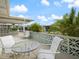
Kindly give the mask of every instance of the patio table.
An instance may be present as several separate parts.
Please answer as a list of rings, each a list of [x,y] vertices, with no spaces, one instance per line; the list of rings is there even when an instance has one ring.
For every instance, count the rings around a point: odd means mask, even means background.
[[[39,43],[35,41],[26,40],[15,44],[12,48],[12,51],[15,53],[19,53],[17,54],[22,53],[28,53],[28,56],[30,56],[30,52],[31,52],[37,49],[40,45]]]

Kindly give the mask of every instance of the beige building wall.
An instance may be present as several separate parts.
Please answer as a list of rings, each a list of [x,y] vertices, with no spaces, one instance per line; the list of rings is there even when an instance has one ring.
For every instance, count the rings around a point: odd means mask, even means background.
[[[0,15],[3,16],[9,16],[9,0],[0,0]]]

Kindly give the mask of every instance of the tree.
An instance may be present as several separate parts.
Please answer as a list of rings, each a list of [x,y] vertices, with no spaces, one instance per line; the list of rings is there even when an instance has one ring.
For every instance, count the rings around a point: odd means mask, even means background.
[[[66,34],[70,36],[75,36],[79,37],[79,13],[79,11],[77,16],[75,16],[75,11],[75,10],[76,9],[72,8],[70,14],[68,14],[70,15],[66,14],[62,17],[64,18],[60,20],[61,19],[58,20],[50,27],[51,31],[56,30],[54,29],[59,29],[55,31],[60,31],[64,36]]]
[[[36,32],[42,32],[43,30],[42,26],[36,23],[34,24],[32,24],[29,28],[29,30]]]
[[[70,21],[69,20],[70,24],[73,24],[75,20],[75,9],[73,8],[72,7],[71,12],[69,16],[69,19]]]
[[[76,18],[76,25],[78,25],[79,27],[79,11],[78,14]]]

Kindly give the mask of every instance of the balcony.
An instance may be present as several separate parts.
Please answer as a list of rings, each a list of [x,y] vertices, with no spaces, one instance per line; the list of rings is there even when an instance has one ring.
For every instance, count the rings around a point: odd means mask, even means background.
[[[79,57],[79,38],[77,37],[72,37],[60,35],[56,35],[50,34],[52,35],[45,33],[41,32],[43,33],[37,32],[32,32],[31,31],[30,36],[29,38],[24,38],[20,36],[23,36],[23,33],[19,33],[17,36],[17,34],[12,36],[16,39],[13,39],[17,42],[18,41],[25,41],[26,40],[38,42],[41,44],[51,44],[51,42],[53,38],[53,37],[57,36],[62,38],[63,39],[64,39],[60,44],[57,50],[58,51],[61,53],[57,54],[56,55],[56,59],[78,59]],[[19,54],[16,56],[15,57],[15,58],[20,59],[36,59],[36,56],[34,54],[37,53],[37,50],[33,51],[32,54],[31,52],[29,57],[28,58],[28,53],[24,54],[23,53]],[[4,55],[0,54],[0,59],[12,59],[14,56],[7,57],[7,55],[3,54]],[[48,46],[44,46],[42,47],[47,49],[50,47]],[[36,55],[37,55],[38,54],[36,54]]]

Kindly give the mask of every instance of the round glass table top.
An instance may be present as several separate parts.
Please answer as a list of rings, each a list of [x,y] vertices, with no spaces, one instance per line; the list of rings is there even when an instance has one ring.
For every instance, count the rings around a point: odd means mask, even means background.
[[[25,53],[30,52],[37,49],[39,46],[40,45],[39,42],[35,41],[25,40],[27,41],[24,41],[17,43],[12,47],[12,51],[18,53]]]

